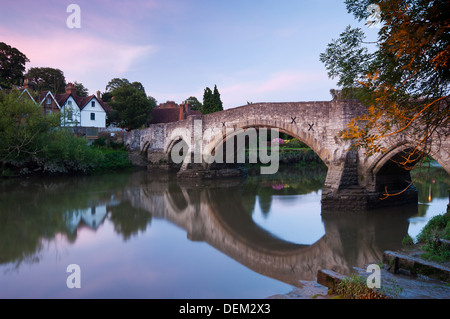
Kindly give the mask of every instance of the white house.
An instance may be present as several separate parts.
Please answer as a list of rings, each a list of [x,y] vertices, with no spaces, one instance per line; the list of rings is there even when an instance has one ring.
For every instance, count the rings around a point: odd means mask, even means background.
[[[93,95],[86,97],[81,97],[76,95],[76,90],[72,83],[69,83],[66,88],[66,93],[56,95],[56,99],[61,107],[62,116],[61,117],[61,126],[74,126],[90,128],[106,128],[106,106],[98,96]]]
[[[102,104],[101,100],[97,99],[95,95],[89,97],[86,101],[85,105],[81,107],[81,126],[86,127],[106,128],[106,111]]]
[[[61,108],[61,126],[65,127],[68,126],[81,126],[81,115],[80,117],[81,112],[77,102],[74,97],[75,96],[69,95],[65,100],[62,105]]]

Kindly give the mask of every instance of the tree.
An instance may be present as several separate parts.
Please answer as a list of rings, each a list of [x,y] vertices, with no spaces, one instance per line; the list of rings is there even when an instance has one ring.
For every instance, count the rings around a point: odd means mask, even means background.
[[[73,84],[76,90],[76,95],[83,97],[87,97],[89,94],[89,92],[87,88],[81,83],[75,81]]]
[[[208,86],[204,91],[203,100],[203,104],[202,113],[205,114],[217,112],[223,110],[223,104],[221,100],[219,91],[218,90],[216,85],[215,84],[214,91],[212,91]]]
[[[202,113],[204,114],[208,114],[213,112],[213,102],[214,104],[213,98],[213,94],[210,88],[208,87],[206,87],[204,91],[203,100],[203,104]]]
[[[220,97],[220,94],[217,88],[217,85],[215,85],[213,93],[213,103],[214,105],[213,112],[222,111],[223,109],[223,104]]]
[[[186,101],[190,104],[191,110],[199,111],[202,112],[203,106],[201,102],[195,97],[194,96],[190,96]]]
[[[367,106],[367,114],[353,119],[341,134],[343,138],[352,140],[354,148],[364,148],[367,155],[386,151],[382,143],[387,137],[402,133],[408,134],[415,142],[410,151],[405,154],[399,164],[408,169],[415,163],[419,155],[426,154],[430,155],[430,146],[437,142],[436,136],[449,134],[449,121],[450,53],[449,16],[450,8],[448,0],[345,0],[348,12],[353,14],[360,21],[368,18],[369,13],[366,9],[371,5],[378,5],[381,15],[382,23],[376,43],[365,42],[363,29],[347,27],[338,39],[329,44],[325,52],[320,55],[320,59],[326,66],[329,76],[339,78],[338,85],[342,87],[343,97],[355,97]]]
[[[25,55],[17,49],[10,46],[3,42],[0,42],[0,85],[4,88],[12,88],[13,85],[20,85],[23,78],[23,74],[25,70],[25,63],[30,61]]]
[[[127,79],[123,78],[122,79],[116,78],[111,79],[106,86],[106,92],[111,92],[120,87],[131,84]]]
[[[64,93],[65,91],[66,82],[64,74],[60,69],[58,69],[47,67],[34,67],[29,69],[25,76],[25,77],[33,80],[36,86],[35,89],[37,91],[44,91],[48,90],[54,93],[59,94]]]
[[[54,128],[58,127],[60,122],[59,115],[55,114],[45,116],[41,108],[28,98],[21,96],[19,91],[15,90],[8,94],[0,93],[0,163],[2,166],[8,163],[19,162],[38,155],[42,150],[42,146],[38,142],[41,134],[48,132],[50,128]]]
[[[109,104],[113,110],[108,116],[110,122],[117,122],[120,127],[128,129],[128,130],[141,128],[149,123],[151,112],[156,105],[156,100],[152,97],[146,95],[143,85],[139,82],[130,83],[127,79],[117,79],[117,78],[110,81],[106,87],[107,90],[111,90],[112,97]]]
[[[111,92],[103,92],[101,96],[102,101],[106,103],[110,102],[111,101],[113,96]]]

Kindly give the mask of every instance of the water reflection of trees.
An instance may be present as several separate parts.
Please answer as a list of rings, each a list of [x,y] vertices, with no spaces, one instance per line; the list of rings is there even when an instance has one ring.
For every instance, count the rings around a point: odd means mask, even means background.
[[[439,166],[435,167],[422,167],[422,168],[413,170],[411,173],[414,185],[418,191],[418,200],[419,204],[418,211],[418,217],[425,216],[427,211],[428,207],[427,203],[431,202],[435,198],[440,198],[445,199],[449,197],[450,181],[450,177],[446,171],[442,167]]]
[[[306,194],[320,191],[323,187],[326,178],[327,168],[323,165],[312,165],[308,166],[291,167],[281,166],[279,170],[276,174],[268,175],[253,175],[251,169],[243,190],[243,195],[244,205],[250,215],[253,211],[257,199],[263,215],[267,215],[270,211],[272,200],[272,196],[277,195],[293,195]]]
[[[90,225],[79,216],[99,214],[106,208],[104,219],[108,218],[114,224],[114,230],[126,240],[140,231],[144,231],[151,221],[151,214],[144,210],[132,207],[130,203],[121,201],[123,186],[127,184],[129,173],[89,177],[53,178],[6,181],[0,183],[0,264],[13,263],[13,268],[18,268],[21,264],[37,262],[46,242],[52,241],[56,236],[61,235],[65,237],[70,244],[76,241],[77,231],[80,227],[89,227],[98,228],[98,224]]]

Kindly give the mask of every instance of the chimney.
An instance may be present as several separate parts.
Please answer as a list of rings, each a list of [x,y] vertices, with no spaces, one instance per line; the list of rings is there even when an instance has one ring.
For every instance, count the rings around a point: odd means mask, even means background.
[[[23,86],[25,89],[34,90],[34,83],[32,79],[30,78],[25,78],[24,81]]]
[[[185,103],[185,112],[186,114],[190,114],[191,110],[190,104],[187,100],[183,103]]]
[[[66,87],[65,88],[65,92],[68,94],[72,94],[74,97],[76,94],[76,90],[75,86],[71,83],[68,83]]]
[[[97,90],[96,95],[97,99],[100,100],[100,92],[101,91]]]
[[[179,108],[179,116],[178,120],[180,121],[185,119],[184,109],[182,105],[180,105]]]

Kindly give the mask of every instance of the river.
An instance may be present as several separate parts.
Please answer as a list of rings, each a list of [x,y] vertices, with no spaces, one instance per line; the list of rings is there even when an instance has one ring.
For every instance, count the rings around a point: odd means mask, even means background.
[[[91,176],[53,177],[7,180],[0,183],[0,298],[150,298],[167,299],[178,298],[233,299],[262,298],[291,291],[293,287],[301,287],[300,281],[314,280],[318,269],[327,268],[346,274],[353,268],[381,259],[384,250],[401,248],[402,239],[407,235],[416,236],[431,217],[445,212],[448,201],[448,177],[442,169],[418,178],[415,184],[419,192],[419,204],[359,213],[342,212],[332,215],[322,214],[320,201],[327,168],[291,168],[283,167],[276,175],[250,175],[244,178],[209,181],[177,181],[175,176],[144,171],[128,171]],[[79,286],[69,288],[75,281]]]

